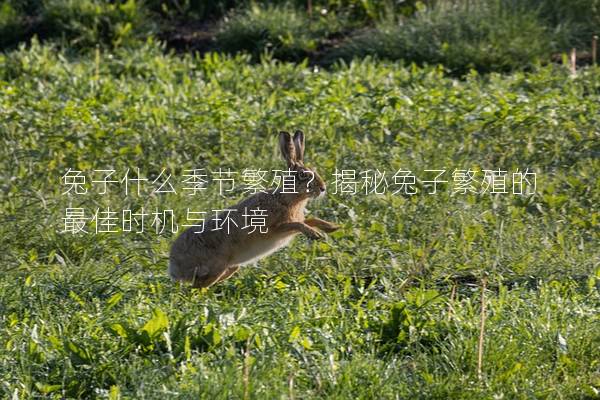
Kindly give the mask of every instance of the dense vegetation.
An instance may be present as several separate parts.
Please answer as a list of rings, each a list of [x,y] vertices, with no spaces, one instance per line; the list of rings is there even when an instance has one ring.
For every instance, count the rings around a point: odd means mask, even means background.
[[[348,61],[355,57],[370,55],[380,58],[425,64],[442,64],[455,75],[463,75],[473,68],[481,72],[529,69],[539,62],[546,63],[575,46],[585,62],[589,63],[592,37],[599,34],[600,18],[600,0],[472,0],[464,1],[442,0],[316,0],[274,1],[132,0],[0,0],[0,48],[11,49],[35,36],[42,40],[58,42],[64,47],[85,52],[98,46],[111,48],[129,46],[152,37],[162,38],[170,47],[180,50],[243,52],[251,54],[256,62],[266,52],[281,60],[301,61],[306,58],[319,65],[329,65],[340,59]]]
[[[600,389],[600,69],[592,65],[573,74],[550,60],[573,47],[589,63],[589,46],[600,25],[600,0],[287,0],[260,1],[144,0],[0,0],[0,271],[0,398],[96,398],[600,398]],[[223,209],[246,195],[240,184],[243,169],[284,169],[277,150],[277,130],[299,128],[307,134],[307,164],[315,166],[328,183],[328,196],[310,205],[311,213],[343,226],[324,241],[312,242],[301,236],[290,246],[212,288],[199,291],[169,281],[166,272],[168,250],[175,236],[167,222],[155,226],[153,210],[173,210],[180,232],[190,221],[188,211]],[[192,169],[204,169],[209,179],[207,189],[189,197],[183,179]],[[65,233],[67,209],[85,209],[85,233]],[[215,178],[217,170],[235,171],[236,188],[221,195]],[[124,232],[125,209],[138,213],[148,212],[143,234],[133,219],[131,232]],[[342,193],[340,170],[355,170],[356,194]],[[75,170],[87,177],[79,195],[66,182]],[[138,194],[132,180],[126,196],[122,178],[148,178]],[[102,212],[115,211],[115,232],[94,232],[108,228]],[[177,194],[152,193],[169,176]],[[536,181],[516,195],[519,172]],[[469,170],[475,173],[469,189],[457,190]],[[115,170],[103,194],[101,170]],[[366,184],[377,178],[387,181],[387,190]],[[500,171],[496,187],[487,174]],[[435,191],[430,181],[443,170]],[[401,185],[414,175],[414,184]]]
[[[600,149],[600,70],[594,66],[570,75],[563,67],[551,65],[509,75],[468,73],[463,80],[450,79],[440,67],[421,68],[368,60],[337,64],[327,70],[269,59],[250,64],[250,56],[172,55],[151,39],[137,48],[96,49],[73,59],[67,51],[39,43],[0,55],[0,171],[2,190],[0,200],[0,396],[8,398],[175,398],[596,398],[600,390],[600,274],[599,259]],[[115,169],[119,176],[138,167],[151,180],[166,168],[177,177],[187,168],[280,169],[275,133],[282,128],[303,128],[307,136],[307,164],[315,166],[330,185],[327,198],[310,206],[313,214],[342,224],[342,229],[319,243],[298,237],[289,249],[277,253],[208,290],[196,291],[170,282],[165,271],[172,233],[97,233],[63,234],[65,207],[136,209],[170,208],[177,211],[222,209],[244,195],[236,190],[222,197],[214,187],[195,197],[180,194],[125,196],[115,183],[104,196],[91,190],[85,195],[64,194],[63,174],[72,170]],[[504,194],[453,193],[451,183],[440,185],[436,194],[429,194],[427,169],[447,169],[446,181],[454,169],[528,170],[537,172],[536,192],[528,195]],[[417,194],[336,194],[332,175],[336,169],[385,170],[388,178],[401,167],[418,175]],[[480,337],[483,345],[481,372],[478,363]]]

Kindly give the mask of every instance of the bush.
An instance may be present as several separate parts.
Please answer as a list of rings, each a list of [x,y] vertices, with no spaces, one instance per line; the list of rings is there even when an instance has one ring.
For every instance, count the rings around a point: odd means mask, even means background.
[[[94,46],[100,44],[109,44],[113,46],[117,46],[130,43],[137,38],[148,36],[155,30],[154,25],[141,4],[133,0],[110,2],[99,0],[50,0],[45,4],[44,19],[50,32],[59,33],[68,40],[70,44],[79,47]]]
[[[9,48],[28,40],[35,35],[42,39],[52,39],[57,38],[64,39],[66,45],[78,48],[93,47],[97,45],[107,45],[113,47],[129,44],[137,39],[146,37],[157,31],[155,25],[143,3],[135,0],[119,0],[115,1],[97,0],[31,0],[27,1],[5,0],[0,3],[0,48]]]
[[[483,72],[492,71],[506,71],[529,66],[537,59],[548,55],[552,45],[547,28],[540,23],[536,14],[532,11],[523,7],[515,8],[504,7],[498,3],[480,2],[470,6],[439,7],[416,14],[413,18],[383,22],[375,28],[364,31],[351,39],[331,55],[330,60],[340,57],[346,59],[370,55],[395,60],[405,60],[423,64],[434,64],[441,63],[454,72],[461,74],[473,68]]]
[[[152,11],[170,19],[181,19],[204,20],[211,18],[220,18],[228,11],[241,3],[245,4],[247,1],[225,0],[215,0],[211,1],[201,0],[146,0],[144,4]]]
[[[11,1],[5,1],[0,2],[0,49],[14,44],[21,40],[26,36],[27,28],[26,17],[22,9],[16,4]]]
[[[246,7],[251,4],[269,4],[275,6],[290,5],[298,9],[306,9],[308,5],[308,0],[215,0],[211,1],[199,0],[146,0],[145,4],[153,11],[158,12],[165,16],[177,18],[191,18],[199,20],[223,17],[230,9]],[[385,13],[394,12],[408,16],[415,12],[419,5],[431,3],[435,0],[315,0],[311,0],[313,12],[317,13],[324,9],[333,12],[350,14],[353,20],[364,22],[373,21],[382,17]]]
[[[561,50],[573,46],[578,46],[589,47],[592,36],[600,34],[600,0],[521,0],[522,3],[537,11],[544,22],[551,26],[559,28],[564,34],[562,40],[559,44]]]
[[[319,40],[324,38],[328,35],[341,29],[341,23],[334,17],[320,16],[314,19],[310,18],[304,11],[300,11],[290,6],[261,6],[254,4],[250,8],[235,12],[224,19],[216,36],[217,46],[227,52],[248,51],[256,58],[265,51],[272,52],[275,57],[287,60],[298,60],[316,50],[319,44]]]

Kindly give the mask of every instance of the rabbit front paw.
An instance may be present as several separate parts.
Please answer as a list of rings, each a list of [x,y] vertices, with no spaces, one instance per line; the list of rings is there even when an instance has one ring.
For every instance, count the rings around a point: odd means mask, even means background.
[[[323,233],[315,229],[310,229],[305,232],[306,237],[310,239],[311,240],[319,240],[324,239],[326,235]]]

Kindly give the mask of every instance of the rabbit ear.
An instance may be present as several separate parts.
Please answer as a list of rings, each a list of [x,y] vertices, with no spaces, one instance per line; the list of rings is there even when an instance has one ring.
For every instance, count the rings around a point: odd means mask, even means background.
[[[288,166],[292,166],[296,160],[296,154],[295,147],[290,134],[281,130],[279,138],[279,144],[282,155],[284,159],[288,164]]]
[[[293,138],[296,154],[296,159],[301,162],[303,161],[304,151],[305,145],[304,134],[301,130],[297,130],[294,135],[294,140]]]

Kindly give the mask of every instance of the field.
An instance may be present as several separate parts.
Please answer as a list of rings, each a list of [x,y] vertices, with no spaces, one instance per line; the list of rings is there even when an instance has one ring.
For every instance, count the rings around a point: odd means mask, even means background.
[[[47,43],[0,54],[0,170],[2,189],[0,200],[0,397],[7,398],[391,398],[534,398],[579,399],[600,397],[600,180],[600,68],[582,68],[574,77],[562,66],[551,65],[506,75],[469,73],[460,80],[446,76],[442,68],[407,66],[368,58],[323,68],[268,59],[251,64],[248,56],[169,54],[151,39],[137,49],[101,49],[76,57]],[[328,196],[310,204],[311,214],[340,224],[342,228],[321,242],[297,237],[290,247],[244,269],[223,283],[199,291],[170,281],[166,272],[169,247],[176,234],[167,229],[158,234],[152,225],[144,232],[95,232],[101,225],[88,220],[86,233],[65,233],[65,208],[84,208],[88,217],[98,210],[174,209],[179,224],[185,224],[186,210],[222,209],[245,196],[238,188],[221,195],[213,182],[193,197],[181,191],[181,177],[190,169],[242,171],[247,168],[284,169],[277,147],[278,130],[304,129],[307,139],[307,164],[315,167],[328,183]],[[111,183],[102,195],[94,170],[116,170],[113,180],[137,170],[151,182],[170,172],[178,193],[123,192],[123,184]],[[389,187],[385,193],[365,192],[360,173],[385,172]],[[335,183],[335,170],[356,170],[357,193],[342,193]],[[456,192],[455,170],[479,170],[474,191]],[[482,170],[507,171],[506,194],[486,185]],[[401,169],[415,175],[414,194],[404,193],[393,176]],[[82,193],[64,183],[71,169],[88,177]],[[515,194],[517,173],[536,173],[524,194]],[[446,170],[434,194],[430,182],[437,173],[425,170]]]

